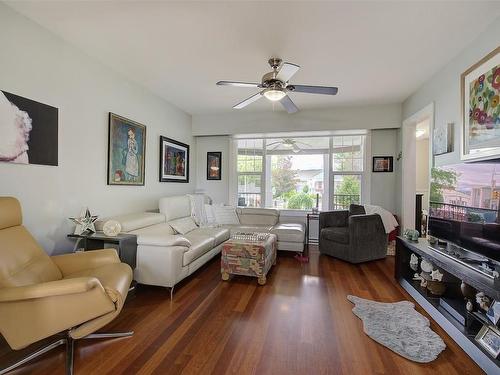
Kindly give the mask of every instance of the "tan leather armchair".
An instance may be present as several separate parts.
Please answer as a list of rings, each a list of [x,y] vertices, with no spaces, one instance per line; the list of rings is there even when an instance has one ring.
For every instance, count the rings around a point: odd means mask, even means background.
[[[92,334],[113,320],[120,312],[125,301],[132,278],[132,270],[127,264],[121,263],[114,249],[108,249],[49,257],[22,224],[21,206],[16,198],[0,196],[0,332],[13,350],[21,349],[37,341],[58,334],[62,334],[55,342],[18,362],[0,371],[1,375],[60,345],[66,345],[66,373],[72,375],[74,340],[84,338],[128,337],[133,333]]]

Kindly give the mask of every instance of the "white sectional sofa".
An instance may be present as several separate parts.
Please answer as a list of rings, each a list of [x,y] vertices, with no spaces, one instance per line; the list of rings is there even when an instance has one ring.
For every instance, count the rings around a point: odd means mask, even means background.
[[[179,234],[170,225],[191,217],[191,202],[188,195],[162,198],[159,203],[159,213],[145,212],[119,216],[101,220],[95,225],[100,231],[105,220],[113,219],[121,223],[123,233],[137,234],[137,265],[133,276],[138,283],[168,287],[172,290],[177,283],[194,272],[221,251],[222,244],[230,238],[231,232],[267,232],[276,234],[278,239],[278,250],[297,251],[302,251],[304,246],[304,226],[299,223],[295,224],[279,222],[279,211],[272,209],[248,208],[240,208],[236,210],[240,224],[224,225],[215,225],[203,227],[196,226],[184,234]]]

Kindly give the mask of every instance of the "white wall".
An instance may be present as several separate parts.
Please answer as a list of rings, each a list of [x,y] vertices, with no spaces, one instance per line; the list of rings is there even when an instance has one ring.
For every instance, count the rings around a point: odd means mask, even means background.
[[[416,192],[423,194],[423,209],[427,210],[429,201],[429,174],[430,166],[429,161],[429,139],[422,139],[416,141]]]
[[[372,156],[393,156],[394,164],[394,172],[390,173],[375,173],[371,172],[371,194],[371,204],[380,206],[394,213],[398,213],[398,207],[396,198],[397,194],[397,181],[399,176],[397,167],[398,161],[396,161],[398,145],[398,129],[381,129],[371,131],[371,152]],[[372,168],[370,164],[369,168]]]
[[[14,195],[22,202],[25,224],[49,253],[58,253],[72,249],[73,244],[64,237],[74,228],[67,218],[78,214],[82,206],[88,206],[94,214],[104,216],[156,208],[158,197],[194,191],[195,172],[191,163],[191,183],[158,183],[159,136],[164,135],[192,145],[191,116],[90,58],[51,33],[0,3],[0,48],[1,52],[0,89],[59,108],[59,167],[0,163],[0,195]],[[146,168],[146,180],[144,187],[106,186],[106,177],[108,112],[110,111],[147,125]],[[192,157],[194,161],[196,149],[192,146]]]
[[[472,43],[463,50],[460,54],[455,57],[408,98],[403,102],[403,118],[406,119],[433,101],[435,105],[435,116],[434,120],[436,125],[445,125],[451,122],[455,123],[454,136],[455,140],[454,145],[454,152],[447,154],[436,156],[434,161],[436,166],[444,165],[459,162],[460,158],[460,128],[461,124],[460,95],[460,75],[472,65],[478,61],[500,45],[500,16]]]
[[[211,197],[215,203],[229,204],[228,200],[229,194],[229,156],[230,138],[227,136],[208,136],[206,137],[196,137],[196,147],[197,151],[196,166],[196,189],[202,191]],[[211,152],[213,151],[218,151],[222,152],[222,166],[221,181],[207,180],[207,152]]]
[[[386,105],[357,107],[336,107],[329,109],[303,110],[291,115],[283,111],[269,112],[254,112],[242,110],[235,110],[230,113],[215,115],[193,115],[193,135],[218,135],[275,132],[289,132],[298,131],[331,130],[371,129],[400,128],[402,121],[400,104],[390,104]]]

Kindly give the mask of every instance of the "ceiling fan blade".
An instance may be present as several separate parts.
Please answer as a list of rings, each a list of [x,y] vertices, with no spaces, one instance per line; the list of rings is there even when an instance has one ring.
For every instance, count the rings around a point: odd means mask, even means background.
[[[286,62],[284,63],[283,63],[278,72],[276,79],[281,81],[284,82],[288,82],[291,77],[300,69],[300,66],[290,63]]]
[[[275,146],[269,149],[271,151],[273,151],[280,147],[281,144],[279,143],[275,145],[273,145]]]
[[[288,87],[287,85],[287,90],[294,92],[306,93],[317,94],[332,95],[336,95],[338,91],[337,87],[318,86],[302,85],[289,85]]]
[[[260,92],[256,94],[255,94],[239,103],[232,107],[235,109],[241,109],[252,103],[256,101],[262,97],[262,93]]]
[[[244,87],[254,88],[258,88],[263,86],[259,83],[253,83],[234,81],[218,81],[215,85],[224,86]]]
[[[277,141],[269,143],[268,142],[267,146],[270,146],[278,144],[278,145],[282,143],[281,141]]]
[[[288,113],[294,113],[298,111],[298,108],[293,102],[288,95],[286,95],[280,101],[281,103]]]

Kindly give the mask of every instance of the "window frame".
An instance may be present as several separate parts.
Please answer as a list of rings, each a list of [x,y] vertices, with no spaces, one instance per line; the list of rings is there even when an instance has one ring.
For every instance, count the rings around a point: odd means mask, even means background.
[[[333,166],[334,168],[334,141],[335,135],[330,137],[330,159],[331,167],[329,168],[330,174],[330,185],[329,189],[328,194],[330,198],[329,203],[329,209],[333,210],[337,209],[334,202],[335,190],[335,176],[359,176],[360,184],[359,204],[364,203],[366,200],[365,192],[366,188],[366,183],[365,183],[367,172],[367,146],[368,135],[361,135],[361,150],[362,154],[360,159],[362,164],[361,167],[361,171],[350,170],[346,171],[334,171]],[[339,135],[339,137],[353,136],[360,136],[356,134],[357,135],[344,134],[346,135]]]
[[[334,179],[336,175],[355,175],[360,177],[360,204],[369,203],[370,199],[370,190],[369,183],[370,177],[369,172],[371,151],[370,146],[371,139],[369,131],[358,132],[357,131],[326,135],[329,139],[329,143],[328,148],[323,149],[321,148],[308,150],[303,153],[304,155],[313,154],[321,154],[324,156],[323,167],[323,185],[322,206],[324,210],[330,210],[334,209]],[[251,137],[233,137],[234,144],[233,148],[235,157],[231,161],[236,164],[233,168],[235,178],[233,184],[235,183],[236,187],[230,187],[229,191],[234,191],[230,199],[237,207],[239,195],[250,194],[260,195],[260,208],[266,207],[269,199],[268,195],[273,193],[267,191],[267,186],[271,181],[271,158],[267,157],[279,154],[288,155],[282,151],[276,152],[267,152],[267,144],[269,139],[282,138],[293,138],[295,139],[317,137],[324,137],[325,135],[306,134],[294,136],[290,136],[283,134],[273,134],[272,137],[259,136]],[[333,149],[334,137],[343,136],[361,137],[361,148],[362,154],[361,158],[362,166],[362,171],[333,171],[334,156]],[[261,153],[262,159],[262,172],[239,172],[237,162],[239,154],[238,141],[243,139],[250,140],[262,140],[263,144]],[[261,179],[261,184],[260,193],[240,193],[238,190],[238,183],[240,175],[260,175]],[[308,210],[292,209],[284,209],[284,210],[304,212]],[[290,155],[295,155],[291,151]]]

